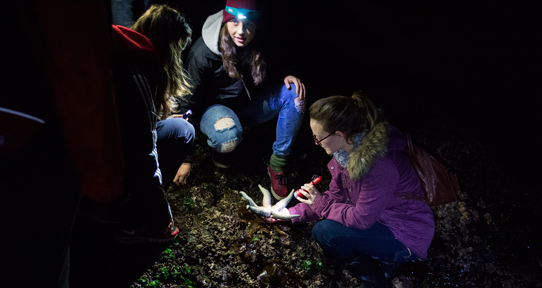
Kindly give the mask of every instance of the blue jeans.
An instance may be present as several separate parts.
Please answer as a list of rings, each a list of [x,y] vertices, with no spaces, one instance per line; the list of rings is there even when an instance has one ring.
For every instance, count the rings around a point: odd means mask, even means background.
[[[312,237],[317,242],[327,251],[338,260],[348,259],[360,253],[370,256],[375,259],[379,259],[399,263],[415,260],[418,256],[397,240],[389,228],[382,224],[377,222],[370,228],[364,230],[349,228],[335,221],[326,219],[316,223],[312,230]]]
[[[192,124],[185,120],[180,118],[173,118],[160,121],[157,122],[157,147],[158,161],[162,176],[162,183],[165,191],[171,185],[178,170],[187,156],[188,152],[192,150],[195,140],[195,130]]]
[[[303,120],[304,112],[296,104],[294,100],[297,96],[295,92],[296,86],[292,84],[290,90],[284,85],[281,87],[275,86],[265,90],[260,91],[246,108],[240,111],[235,111],[225,106],[218,104],[210,106],[203,114],[200,124],[201,131],[208,137],[207,143],[214,150],[221,153],[228,153],[233,151],[243,139],[243,126],[253,126],[267,122],[278,116],[276,131],[276,140],[273,145],[273,150],[276,155],[282,156],[286,156],[290,154],[295,139]]]

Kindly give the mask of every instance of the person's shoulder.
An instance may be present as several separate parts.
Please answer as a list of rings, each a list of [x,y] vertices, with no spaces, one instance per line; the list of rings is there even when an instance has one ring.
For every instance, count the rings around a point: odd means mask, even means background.
[[[398,169],[394,161],[388,157],[382,157],[377,160],[371,169],[367,174],[366,178],[373,179],[386,179],[386,181],[390,181],[393,179],[398,179],[399,175]]]
[[[201,52],[201,47],[202,45],[205,46],[204,42],[202,38],[203,37],[199,37],[190,47],[190,54],[193,54],[197,52]]]
[[[207,45],[206,46],[205,42],[202,37],[199,37],[191,47],[190,49],[189,56],[191,58],[198,58],[202,59],[206,58],[215,60],[220,59],[220,57],[211,51]]]

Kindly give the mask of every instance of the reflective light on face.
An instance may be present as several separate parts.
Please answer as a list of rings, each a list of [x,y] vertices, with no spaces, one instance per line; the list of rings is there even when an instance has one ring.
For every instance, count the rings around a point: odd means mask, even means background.
[[[236,18],[235,18],[227,22],[226,23],[228,31],[232,39],[236,46],[241,47],[246,47],[252,40],[256,31],[256,26],[254,22],[247,20],[242,21]]]

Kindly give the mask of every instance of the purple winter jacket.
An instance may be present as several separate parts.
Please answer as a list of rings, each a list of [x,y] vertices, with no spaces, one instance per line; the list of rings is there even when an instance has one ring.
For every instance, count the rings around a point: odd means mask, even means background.
[[[414,170],[409,161],[403,153],[406,143],[404,136],[395,128],[379,122],[363,139],[361,143],[350,152],[347,167],[342,167],[334,157],[327,165],[332,177],[329,190],[321,194],[311,206],[301,203],[289,209],[290,214],[297,214],[301,216],[292,220],[296,224],[317,220],[323,218],[333,220],[351,228],[360,229],[368,229],[377,221],[388,227],[397,239],[412,251],[420,258],[426,258],[428,249],[433,238],[435,225],[431,208],[424,201],[409,199],[401,199],[401,195],[414,195],[424,198],[420,183]]]

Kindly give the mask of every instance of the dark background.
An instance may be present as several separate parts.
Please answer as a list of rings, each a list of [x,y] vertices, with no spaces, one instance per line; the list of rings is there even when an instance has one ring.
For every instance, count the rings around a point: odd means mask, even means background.
[[[256,35],[261,38],[266,58],[275,81],[289,72],[301,79],[306,86],[309,102],[331,95],[350,95],[357,90],[362,90],[386,111],[393,124],[401,128],[415,127],[422,129],[445,131],[481,145],[485,152],[495,157],[520,183],[531,182],[533,188],[538,190],[534,182],[540,171],[538,167],[541,156],[538,138],[541,102],[539,84],[541,75],[541,26],[536,1],[490,3],[483,1],[404,1],[400,2],[364,1],[292,1],[274,0],[263,2],[263,20]],[[194,31],[194,41],[201,35],[201,28],[206,16],[222,9],[224,1],[170,1],[170,5],[175,6],[187,16]]]

